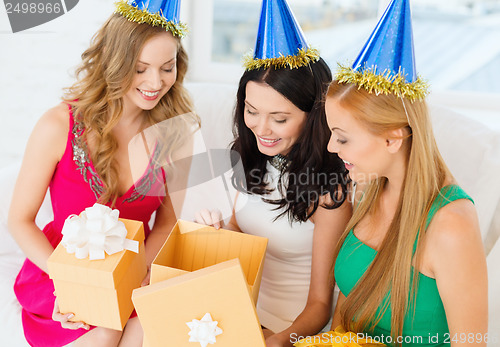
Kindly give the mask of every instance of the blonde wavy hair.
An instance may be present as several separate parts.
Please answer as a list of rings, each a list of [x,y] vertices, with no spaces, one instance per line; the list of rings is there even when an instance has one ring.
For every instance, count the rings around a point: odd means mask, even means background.
[[[84,144],[89,144],[89,153],[96,170],[104,184],[104,193],[98,198],[101,203],[111,202],[113,206],[118,196],[118,168],[115,156],[118,146],[112,130],[120,119],[123,109],[123,97],[131,87],[140,53],[147,40],[158,34],[166,32],[163,28],[132,22],[117,14],[113,14],[93,37],[90,47],[82,54],[82,62],[76,71],[77,82],[67,89],[62,100],[72,106],[76,121],[84,127],[82,138]],[[179,115],[189,114],[193,123],[200,124],[199,118],[193,113],[193,106],[189,95],[183,84],[188,66],[188,57],[179,39],[174,36],[178,43],[177,58],[177,79],[173,86],[152,110],[144,112],[143,129]],[[162,145],[162,155],[168,156],[174,149],[182,144],[185,132],[191,127],[186,117],[177,117],[185,120],[176,122],[176,128],[172,127],[168,134],[161,134],[161,138],[166,140]]]
[[[413,250],[415,241],[420,242],[424,234],[426,219],[432,204],[443,185],[446,178],[453,178],[438,150],[425,101],[411,101],[392,95],[374,95],[352,84],[343,84],[333,80],[328,90],[327,98],[333,98],[357,120],[376,136],[383,136],[392,130],[405,129],[406,134],[402,148],[407,158],[407,166],[399,203],[394,218],[374,260],[347,298],[340,310],[343,326],[355,332],[371,331],[378,323],[390,304],[392,312],[391,319],[391,335],[396,342],[396,336],[401,336],[405,316],[413,305],[418,285],[418,271],[414,271],[413,279],[410,278],[414,254]],[[354,228],[363,217],[374,212],[377,207],[381,193],[387,180],[384,176],[368,182],[362,196],[336,248],[335,260],[350,230]],[[390,300],[382,303],[389,289],[391,291]],[[417,270],[420,259],[417,246],[416,265]],[[378,315],[377,308],[384,305]],[[410,289],[411,279],[413,283]]]

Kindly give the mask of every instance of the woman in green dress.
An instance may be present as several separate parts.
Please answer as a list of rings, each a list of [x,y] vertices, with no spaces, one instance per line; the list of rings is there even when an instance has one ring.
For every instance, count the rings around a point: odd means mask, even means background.
[[[341,67],[329,89],[326,100],[326,113],[331,135],[328,149],[343,159],[350,176],[357,185],[354,214],[337,246],[334,270],[335,278],[341,292],[335,309],[333,327],[340,325],[347,330],[371,336],[386,345],[428,346],[473,344],[487,346],[487,273],[485,256],[475,208],[472,200],[456,183],[439,152],[433,134],[425,99],[427,85],[415,73],[408,0],[393,0],[359,57],[350,68]]]

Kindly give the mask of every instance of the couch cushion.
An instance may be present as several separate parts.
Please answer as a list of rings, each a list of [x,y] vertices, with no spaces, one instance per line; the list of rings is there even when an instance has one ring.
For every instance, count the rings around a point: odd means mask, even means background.
[[[199,83],[187,83],[186,87],[192,96],[194,101],[196,113],[201,117],[203,138],[207,149],[222,148],[227,148],[233,139],[232,132],[232,117],[235,105],[236,99],[237,86],[233,84]]]
[[[499,203],[500,193],[500,181],[498,177],[500,170],[500,133],[490,129],[485,125],[470,118],[440,106],[431,104],[429,106],[433,124],[434,132],[439,149],[450,170],[458,182],[470,196],[474,199],[479,218],[483,240],[489,239],[491,244],[486,248],[492,248],[494,240],[487,235],[493,233],[498,235],[496,230],[490,230],[494,214]]]

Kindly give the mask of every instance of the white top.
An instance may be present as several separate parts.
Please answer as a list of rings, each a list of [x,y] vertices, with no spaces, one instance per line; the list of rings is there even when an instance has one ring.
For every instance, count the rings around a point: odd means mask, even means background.
[[[265,237],[269,239],[263,271],[262,279],[257,306],[257,311],[261,325],[276,333],[288,328],[305,307],[308,295],[310,281],[314,225],[311,221],[290,223],[286,215],[274,221],[273,220],[280,212],[275,205],[264,202],[261,195],[249,195],[241,192],[237,198],[235,209],[235,216],[238,225],[243,232],[254,235]],[[267,166],[269,183],[268,187],[276,188],[278,179],[279,172],[268,163]],[[277,189],[265,198],[277,199],[280,195]]]

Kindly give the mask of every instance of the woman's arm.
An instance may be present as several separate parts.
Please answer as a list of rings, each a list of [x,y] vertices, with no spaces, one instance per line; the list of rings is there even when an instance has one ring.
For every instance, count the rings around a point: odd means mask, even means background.
[[[146,261],[149,269],[149,267],[166,240],[177,220],[168,192],[162,203],[156,212],[156,216],[154,225],[147,239],[145,250],[146,254]]]
[[[46,112],[37,123],[28,141],[23,161],[15,186],[8,216],[8,228],[13,237],[28,258],[43,271],[48,272],[47,260],[54,249],[45,236],[35,223],[35,219],[46,193],[55,169],[65,150],[69,128],[69,112],[66,104],[61,104]]]
[[[233,208],[233,213],[231,217],[229,222],[228,223],[224,228],[230,230],[240,232],[242,232],[237,223],[234,211],[234,209]]]
[[[345,295],[341,292],[339,292],[339,295],[336,303],[332,321],[331,329],[332,331],[340,325],[342,324],[342,321],[340,311],[341,308],[346,299]]]
[[[427,233],[429,252],[424,252],[430,256],[431,270],[437,282],[438,289],[444,305],[450,333],[450,340],[451,346],[476,344],[477,345],[486,346],[485,340],[488,330],[488,292],[486,259],[483,246],[476,212],[472,203],[467,200],[457,200],[442,208],[436,215]]]
[[[352,209],[350,203],[346,201],[341,207],[332,210],[328,210],[322,207],[318,208],[314,215],[314,231],[310,286],[307,302],[304,309],[289,328],[281,332],[277,333],[265,340],[268,347],[275,346],[292,346],[291,338],[291,334],[298,336],[308,336],[316,334],[325,326],[331,316],[333,287],[331,277],[332,279],[331,267],[335,248],[352,213]]]

